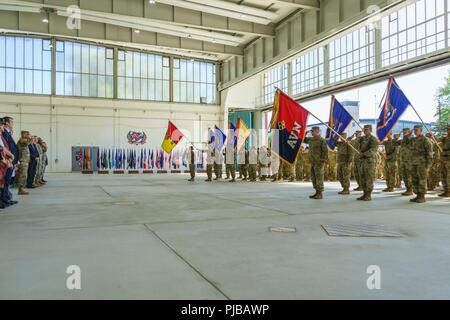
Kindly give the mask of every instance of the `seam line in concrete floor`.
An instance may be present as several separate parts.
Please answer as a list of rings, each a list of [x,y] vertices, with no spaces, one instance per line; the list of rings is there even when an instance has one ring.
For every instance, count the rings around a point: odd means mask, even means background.
[[[111,198],[114,198],[110,193],[105,190],[102,186],[98,185],[99,188],[106,194]]]
[[[214,197],[220,200],[225,200],[230,202],[238,203],[252,207],[262,209],[268,210],[281,213],[287,215],[292,216],[296,214],[289,213],[279,209],[269,208],[261,206],[256,205],[252,203],[249,203],[239,200],[230,199],[225,197],[221,197],[213,194],[207,194]]]
[[[221,294],[228,300],[232,300],[227,295],[210,280],[189,262],[171,246],[159,236],[156,232],[151,229],[148,225],[144,224],[145,228],[152,234],[177,256],[195,272],[206,281],[216,290]]]
[[[198,223],[202,222],[223,221],[237,220],[252,219],[271,218],[278,217],[284,217],[279,215],[265,215],[267,216],[249,217],[244,217],[222,218],[205,219],[193,220],[166,221],[156,222],[140,222],[125,224],[98,225],[94,226],[74,226],[68,227],[46,228],[37,228],[33,230],[57,231],[60,230],[83,229],[90,229],[112,227],[128,226],[145,224],[146,225],[158,225],[165,224],[188,223]]]

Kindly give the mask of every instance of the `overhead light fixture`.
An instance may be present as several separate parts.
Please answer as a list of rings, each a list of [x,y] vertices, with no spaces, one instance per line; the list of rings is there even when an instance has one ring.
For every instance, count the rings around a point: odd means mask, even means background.
[[[242,18],[246,18],[246,15],[245,14],[241,14],[240,18],[241,17]]]
[[[139,35],[140,31],[139,29],[135,29],[134,31],[137,35],[138,33]]]
[[[154,4],[157,2],[154,0],[149,0],[149,4]]]
[[[43,18],[42,21],[44,23],[49,23],[49,22],[48,18]]]

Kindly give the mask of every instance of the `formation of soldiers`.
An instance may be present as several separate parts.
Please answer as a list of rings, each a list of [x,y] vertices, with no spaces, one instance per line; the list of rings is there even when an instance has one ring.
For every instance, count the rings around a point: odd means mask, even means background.
[[[226,170],[225,179],[235,182],[237,178],[243,181],[265,181],[270,178],[272,182],[281,181],[311,181],[316,192],[309,197],[316,200],[323,199],[324,185],[324,180],[333,181],[338,180],[342,187],[341,195],[350,195],[350,179],[356,180],[357,187],[352,190],[364,192],[358,199],[362,201],[371,201],[375,179],[385,179],[387,185],[383,192],[392,192],[401,187],[401,181],[405,184],[406,191],[401,194],[407,196],[415,195],[411,202],[421,203],[425,202],[425,194],[429,191],[436,190],[441,180],[444,192],[438,195],[444,197],[450,197],[449,181],[450,161],[450,125],[447,129],[447,135],[438,141],[431,133],[423,134],[423,127],[419,125],[415,126],[413,132],[406,127],[403,131],[403,136],[389,134],[385,141],[381,142],[373,135],[373,129],[371,125],[365,125],[362,131],[357,131],[350,138],[344,133],[335,142],[336,150],[330,150],[325,140],[320,134],[320,127],[312,127],[311,136],[304,139],[306,147],[302,147],[294,164],[287,163],[269,148],[265,146],[258,148],[252,147],[248,150],[242,147],[238,152],[233,145],[227,145],[222,152],[215,150],[213,144],[208,145],[206,161],[207,182],[215,180],[223,179],[222,168],[224,162]],[[191,182],[195,180],[195,165],[194,150],[191,146],[190,166]],[[235,177],[236,162],[239,176]]]

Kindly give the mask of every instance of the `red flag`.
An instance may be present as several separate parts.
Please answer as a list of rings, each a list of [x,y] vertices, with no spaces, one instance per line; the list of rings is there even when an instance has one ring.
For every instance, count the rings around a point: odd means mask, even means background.
[[[298,153],[306,133],[307,123],[309,112],[298,103],[280,90],[276,92],[271,123],[271,128],[275,130],[275,136],[273,137],[272,148],[282,159],[291,164],[295,162]]]

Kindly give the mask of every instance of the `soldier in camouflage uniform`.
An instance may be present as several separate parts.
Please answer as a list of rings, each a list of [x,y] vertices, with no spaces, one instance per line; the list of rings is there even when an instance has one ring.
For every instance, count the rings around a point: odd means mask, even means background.
[[[195,179],[195,175],[196,171],[195,166],[195,158],[194,147],[192,146],[190,146],[188,156],[189,170],[190,174],[190,178],[191,179],[187,180],[193,182]]]
[[[336,181],[337,175],[337,153],[335,150],[331,150],[329,149],[328,159],[329,158],[327,165],[327,173],[326,175],[327,181]]]
[[[339,194],[344,195],[350,195],[350,170],[353,159],[353,150],[347,141],[347,133],[341,133],[342,139],[341,138],[334,144],[337,148],[337,178],[341,185],[343,189]]]
[[[215,152],[215,156],[214,169],[215,179],[213,180],[218,180],[222,179],[222,167],[224,162],[224,158],[223,154],[220,150],[216,149]]]
[[[359,154],[355,153],[353,161],[353,173],[356,181],[358,185],[357,188],[352,189],[355,191],[363,191],[361,184],[360,174],[361,168],[361,160],[358,155]],[[357,150],[359,151],[360,145],[360,141],[362,133],[362,131],[358,130],[357,130],[354,135],[355,135],[355,139],[351,142],[353,147]]]
[[[309,154],[309,147],[306,147],[303,153],[304,165],[303,169],[304,173],[304,181],[310,181],[311,179],[311,164]]]
[[[440,151],[439,147],[436,143],[432,143],[433,147],[433,158],[432,165],[429,171],[428,176],[427,187],[428,185],[428,190],[431,191],[435,190],[439,185],[440,177],[441,173],[440,164]],[[425,136],[432,141],[432,137],[433,137],[432,133],[428,132]]]
[[[401,183],[400,166],[401,165],[400,158],[400,148],[398,144],[396,143],[397,149],[396,147],[397,152],[396,154],[397,164],[397,168],[395,180],[395,188],[399,188],[401,187]],[[400,138],[400,134],[394,134],[394,140],[397,142],[398,142],[399,138]]]
[[[208,147],[206,160],[207,166],[206,165],[207,179],[204,181],[211,182],[212,180],[212,173],[214,164],[215,154],[215,150],[212,144],[209,144]]]
[[[423,129],[422,125],[415,125],[414,128],[414,134],[415,136],[412,140],[412,164],[411,169],[413,189],[417,196],[413,199],[410,200],[410,202],[422,203],[426,202],[425,197],[427,189],[427,184],[428,172],[432,164],[433,158],[433,149],[431,141],[422,133]]]
[[[236,153],[236,149],[233,144],[233,143],[229,144],[228,144],[225,150],[225,154],[226,166],[227,175],[231,176],[231,178],[230,182],[235,182],[235,165]]]
[[[313,127],[311,131],[312,137],[305,138],[304,142],[309,144],[309,154],[311,165],[311,177],[314,189],[316,190],[316,193],[309,198],[318,200],[323,198],[324,184],[324,169],[325,165],[328,160],[328,147],[325,141],[325,139],[320,136],[320,127]]]
[[[248,169],[249,181],[254,182],[256,181],[257,171],[256,173],[256,168],[258,160],[258,156],[256,147],[252,146],[249,151],[248,162]]]
[[[270,159],[268,155],[268,148],[264,146],[262,146],[259,151],[258,157],[258,161],[260,166],[260,174],[261,172],[260,179],[261,181],[265,181],[269,174],[269,163]]]
[[[37,162],[36,167],[36,173],[34,179],[33,185],[37,186],[35,187],[39,187],[42,185],[39,181],[42,161],[42,154],[43,154],[41,146],[39,142],[40,137],[36,137],[36,143],[35,145],[38,152]]]
[[[283,168],[284,170],[283,175],[283,179],[286,180],[290,182],[294,182],[294,178],[295,172],[294,173],[295,168],[293,164],[292,165],[288,163],[284,163]]]
[[[303,155],[304,151],[303,147],[301,147],[296,159],[295,164],[295,175],[296,181],[303,181],[304,175],[304,169],[303,171],[304,165],[304,159]]]
[[[364,136],[360,138],[359,143],[359,152],[360,152],[358,156],[361,161],[360,166],[360,178],[361,186],[364,192],[363,196],[359,197],[358,200],[367,201],[371,201],[371,196],[374,186],[375,175],[376,165],[376,156],[378,148],[379,141],[376,137],[372,135],[372,125],[364,125]]]
[[[19,153],[18,177],[18,195],[27,195],[29,194],[25,189],[27,182],[27,178],[28,168],[30,160],[30,154],[29,145],[31,141],[30,135],[28,131],[21,131],[21,137],[18,142],[17,145]]]
[[[440,142],[442,147],[441,162],[442,181],[444,189],[444,192],[438,196],[442,197],[450,197],[450,125],[448,125],[447,128],[447,136],[442,138]]]
[[[396,144],[400,146],[400,174],[407,190],[401,195],[408,196],[413,195],[412,180],[411,174],[412,148],[412,137],[411,132],[409,128],[403,128],[403,136],[402,140],[396,141]]]
[[[398,170],[397,161],[398,146],[395,141],[392,137],[392,133],[389,133],[386,140],[381,143],[384,147],[385,151],[384,155],[385,159],[384,164],[384,176],[386,180],[387,188],[384,189],[383,192],[394,192],[396,185],[396,178]]]

